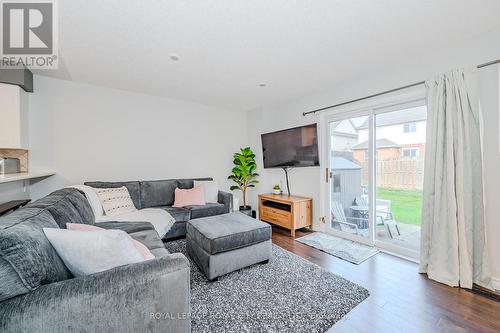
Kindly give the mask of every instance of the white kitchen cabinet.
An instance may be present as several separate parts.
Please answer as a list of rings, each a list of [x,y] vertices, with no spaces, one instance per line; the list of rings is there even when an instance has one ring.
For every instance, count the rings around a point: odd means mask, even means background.
[[[28,116],[27,93],[18,86],[9,84],[0,83],[0,149],[11,148],[20,149],[18,148],[27,149],[28,147]]]

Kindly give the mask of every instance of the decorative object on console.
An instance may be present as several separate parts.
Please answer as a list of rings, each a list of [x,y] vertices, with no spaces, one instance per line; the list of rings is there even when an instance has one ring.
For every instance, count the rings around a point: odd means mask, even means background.
[[[276,184],[275,186],[274,184],[273,190],[273,194],[280,195],[282,193],[280,185]]]
[[[144,261],[143,257],[129,239],[127,233],[121,230],[87,231],[74,231],[55,228],[43,228],[43,231],[61,259],[74,276],[83,276],[108,270],[115,267]]]
[[[105,188],[95,189],[96,192],[101,202],[103,208],[106,215],[111,216],[115,216],[133,212],[137,210],[130,196],[128,189],[124,186],[117,188]]]
[[[285,228],[291,230],[291,236],[295,238],[295,230],[306,227],[312,227],[312,199],[305,197],[281,195],[269,194],[261,194],[259,197],[259,214],[260,220],[268,222]]]
[[[227,179],[233,180],[237,185],[231,186],[230,190],[241,190],[243,195],[243,206],[240,206],[240,211],[245,214],[251,216],[251,206],[247,206],[247,189],[255,186],[258,182],[255,178],[259,175],[255,171],[257,166],[255,160],[255,155],[250,147],[240,148],[240,152],[235,153],[233,156],[233,162],[235,166],[232,168],[232,174]]]
[[[202,206],[206,204],[205,199],[204,189],[202,186],[198,186],[191,189],[184,189],[176,188],[174,198],[175,196],[173,207],[178,208],[182,208],[188,206]]]

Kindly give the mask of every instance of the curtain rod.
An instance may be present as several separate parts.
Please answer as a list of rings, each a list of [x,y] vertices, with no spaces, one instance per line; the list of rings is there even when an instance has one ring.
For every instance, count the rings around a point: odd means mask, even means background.
[[[303,116],[307,115],[312,114],[333,108],[334,108],[349,104],[379,96],[405,89],[425,84],[425,81],[422,81],[410,84],[397,88],[392,89],[378,93],[363,97],[351,100],[337,104],[306,112],[303,112]],[[478,69],[486,67],[492,65],[500,63],[500,59],[481,64],[475,67],[479,68]]]

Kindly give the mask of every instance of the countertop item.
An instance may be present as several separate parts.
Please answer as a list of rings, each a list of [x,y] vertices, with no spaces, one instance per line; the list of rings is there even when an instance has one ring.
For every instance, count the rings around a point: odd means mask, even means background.
[[[2,157],[0,159],[0,174],[8,174],[19,173],[21,170],[20,158]]]

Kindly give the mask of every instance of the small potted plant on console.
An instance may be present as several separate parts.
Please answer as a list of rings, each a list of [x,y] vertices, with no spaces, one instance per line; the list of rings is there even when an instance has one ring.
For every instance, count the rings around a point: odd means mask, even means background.
[[[281,193],[281,188],[279,184],[275,184],[277,185],[274,185],[273,189],[273,193],[276,195],[280,195]]]
[[[233,155],[233,162],[234,166],[232,170],[232,174],[227,178],[234,181],[237,184],[230,187],[231,190],[241,190],[243,195],[243,206],[240,206],[240,212],[245,214],[251,216],[251,207],[247,203],[247,189],[254,186],[259,182],[255,179],[258,175],[255,171],[257,166],[255,160],[255,155],[249,147],[239,149],[241,150]]]

